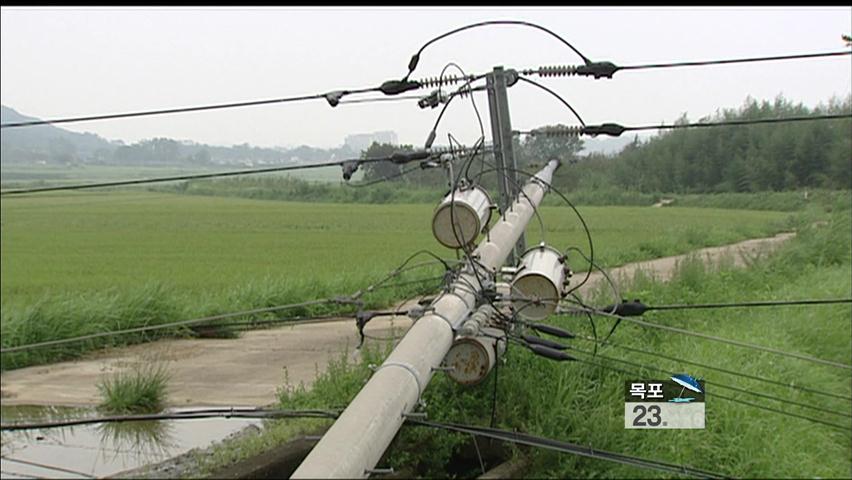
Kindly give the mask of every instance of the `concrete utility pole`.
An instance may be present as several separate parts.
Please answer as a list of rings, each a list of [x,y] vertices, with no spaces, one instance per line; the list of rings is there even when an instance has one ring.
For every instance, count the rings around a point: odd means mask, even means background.
[[[486,76],[486,84],[489,104],[490,120],[494,147],[493,151],[498,175],[498,186],[500,197],[498,204],[502,212],[506,209],[512,200],[518,195],[520,188],[516,173],[517,165],[513,148],[513,138],[508,104],[507,87],[517,81],[517,73],[513,70],[506,71],[499,66]],[[509,254],[508,263],[512,264],[526,251],[523,232],[515,246],[514,254]]]
[[[469,262],[446,292],[432,302],[429,312],[415,322],[405,336],[294,473],[292,478],[365,478],[371,473],[404,422],[405,416],[415,409],[436,368],[440,366],[455,338],[455,332],[477,307],[478,296],[481,291],[480,279],[493,281],[547,191],[545,185],[537,179],[549,183],[560,162],[552,159],[523,189],[524,195],[518,196],[472,254],[480,262],[475,275]]]

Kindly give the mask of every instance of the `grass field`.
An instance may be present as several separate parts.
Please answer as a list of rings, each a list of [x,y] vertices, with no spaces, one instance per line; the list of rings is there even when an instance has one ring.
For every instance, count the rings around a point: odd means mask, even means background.
[[[119,191],[99,193],[51,194],[3,199],[0,220],[0,293],[2,297],[2,344],[6,347],[80,335],[354,293],[398,266],[409,254],[428,248],[446,257],[454,256],[433,239],[430,226],[432,205],[357,205],[283,202],[145,192]],[[604,266],[679,253],[704,246],[716,245],[775,232],[787,221],[787,213],[727,210],[632,207],[581,207],[594,239],[596,261]],[[572,211],[566,207],[542,207],[546,241],[562,248],[575,245],[587,252],[586,237]],[[4,357],[3,369],[75,356],[113,341],[100,341]],[[414,290],[412,286],[373,293],[366,300],[377,307]],[[529,229],[529,245],[540,240],[541,232],[536,221]],[[328,307],[294,311],[294,315],[330,313]],[[576,270],[584,268],[578,256],[574,257]],[[145,341],[141,337],[123,337],[128,341]],[[419,279],[440,273],[434,269]]]
[[[547,320],[580,335],[569,343],[568,353],[583,361],[559,363],[540,358],[512,344],[500,369],[496,408],[496,427],[559,439],[604,450],[701,468],[732,478],[848,478],[852,466],[849,401],[796,390],[706,368],[710,366],[848,397],[852,396],[850,371],[643,327],[624,322],[612,337],[612,345],[598,349],[598,357],[590,356],[591,343],[582,339],[592,334],[585,317],[562,316]],[[625,295],[656,304],[848,297],[852,287],[852,258],[849,213],[834,216],[827,227],[805,230],[772,258],[760,260],[747,270],[730,269],[708,270],[698,262],[686,262],[668,285],[638,276]],[[643,320],[849,364],[852,353],[852,328],[849,305],[666,312],[647,313]],[[624,380],[667,378],[665,371],[687,372],[708,381],[705,430],[624,430]],[[462,448],[472,449],[469,436],[405,427],[384,458],[385,465],[428,477],[444,476]],[[495,373],[478,387],[463,387],[437,373],[424,395],[430,421],[489,425]],[[527,449],[513,451],[532,460],[523,478],[672,478],[669,474],[543,450]],[[335,365],[315,383],[311,392],[292,386],[281,390],[282,408],[328,408],[347,403],[371,374],[367,364],[382,359],[370,358],[355,366]],[[481,474],[478,463],[458,473],[459,478],[471,478]],[[767,410],[774,409],[838,425],[833,427]],[[597,331],[607,331],[613,321],[599,317]],[[817,411],[787,403],[793,401],[830,411]],[[623,346],[646,350],[649,354],[626,351]],[[625,365],[618,359],[642,366]],[[660,353],[676,360],[659,358]],[[685,364],[683,360],[705,365]]]
[[[165,193],[115,193],[46,195],[2,200],[2,294],[4,301],[31,302],[40,296],[68,292],[78,293],[112,288],[133,289],[151,281],[192,293],[218,291],[246,282],[256,282],[266,278],[297,278],[320,282],[343,278],[362,278],[394,268],[410,253],[426,247],[447,256],[453,255],[433,239],[430,226],[432,205],[349,205],[258,201],[230,198],[183,196]],[[596,259],[605,266],[688,251],[700,246],[717,245],[779,231],[788,215],[774,212],[678,208],[657,209],[634,207],[580,207],[594,238]],[[573,245],[587,250],[587,240],[575,215],[566,207],[543,207],[546,241],[563,248]],[[539,240],[542,234],[535,219],[528,230],[530,244]]]
[[[145,192],[113,192],[7,198],[1,203],[2,345],[7,346],[349,292],[397,266],[408,254],[425,247],[451,257],[432,237],[429,225],[433,205],[357,205],[283,202]],[[761,477],[847,477],[850,471],[850,434],[845,431],[708,396],[707,429],[700,431],[625,431],[623,421],[623,380],[663,377],[657,370],[584,356],[592,345],[580,337],[570,342],[576,357],[635,372],[630,376],[584,362],[554,363],[512,346],[499,373],[496,426],[710,470],[730,476]],[[603,265],[614,265],[772,233],[794,225],[801,234],[773,258],[760,260],[748,270],[707,271],[697,263],[686,263],[670,285],[639,278],[623,295],[653,304],[752,300],[848,297],[852,288],[852,260],[849,211],[814,217],[782,213],[700,208],[580,207],[595,240],[596,257]],[[647,313],[646,320],[847,363],[852,353],[849,306]],[[851,395],[849,372],[782,357],[624,324],[615,332],[614,343],[847,396]],[[712,387],[707,391],[849,427],[849,418],[805,409],[754,396],[750,392],[807,403],[848,414],[850,403],[763,383],[609,346],[599,350],[600,355],[682,372],[746,390],[739,394]],[[428,476],[445,476],[447,465],[470,437],[419,429],[405,429],[388,452],[387,464]],[[425,392],[430,420],[482,424],[489,422],[494,376],[476,388],[461,387],[438,374]],[[370,375],[369,358],[360,365],[336,365],[315,382],[312,391],[281,389],[281,404],[287,408],[328,408],[346,404]],[[533,460],[525,477],[665,477],[631,467],[544,451],[524,451]],[[562,248],[573,245],[586,249],[584,233],[569,207],[542,207],[547,241]],[[4,355],[3,369],[74,356],[103,344],[93,342],[77,349],[46,355]],[[548,320],[586,337],[592,332],[586,318],[567,316]],[[529,229],[529,244],[541,237],[534,219]],[[598,318],[597,332],[606,332],[612,322]],[[824,228],[809,227],[816,218],[830,220]],[[479,474],[478,468],[458,473],[465,478]],[[258,450],[271,447],[275,441],[256,442]],[[232,453],[212,457],[233,460]]]

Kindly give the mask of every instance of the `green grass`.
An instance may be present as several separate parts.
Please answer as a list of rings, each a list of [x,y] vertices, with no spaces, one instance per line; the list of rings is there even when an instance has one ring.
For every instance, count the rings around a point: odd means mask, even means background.
[[[6,198],[2,203],[2,297],[31,302],[42,295],[133,287],[152,281],[191,293],[215,291],[264,278],[300,278],[324,282],[330,278],[364,278],[368,273],[393,269],[407,253],[425,248],[449,254],[431,235],[430,220],[434,205],[352,205],[257,201],[231,198],[181,196],[168,194],[111,192],[98,194],[44,195],[26,198]],[[649,209],[637,207],[580,207],[595,239],[596,258],[608,265],[673,253],[682,253],[698,246],[715,245],[777,231],[787,216],[781,213],[706,209]],[[575,245],[586,249],[586,239],[574,214],[566,207],[541,208],[548,241],[561,246]],[[538,241],[541,235],[535,219],[528,230],[530,242]]]
[[[333,203],[365,203],[369,204],[414,203],[432,204],[447,192],[444,184],[431,186],[414,182],[395,181],[373,185],[368,188],[354,188],[350,185],[359,181],[356,177],[346,186],[339,176],[339,169],[333,168],[278,175],[262,175],[186,182],[149,187],[154,191],[209,196],[220,196],[270,200]],[[560,177],[572,178],[571,169],[558,170],[554,184],[573,204],[585,206],[651,206],[663,199],[674,200],[671,206],[778,211],[791,212],[814,206],[825,206],[843,210],[852,208],[852,190],[811,189],[794,191],[770,191],[746,193],[691,193],[645,192],[626,190],[610,185],[593,187],[582,185],[577,188],[567,187]],[[557,206],[563,203],[557,195],[551,195],[544,200],[544,205]],[[490,191],[496,191],[496,183],[492,177],[485,182]],[[317,175],[316,179],[307,175]]]
[[[578,339],[570,341],[575,357],[637,372],[631,376],[581,362],[555,363],[512,345],[499,372],[497,426],[623,453],[705,469],[733,477],[762,478],[847,478],[852,467],[849,419],[722,389],[720,384],[826,408],[848,414],[850,403],[655,357],[657,353],[847,396],[852,395],[849,371],[642,327],[624,322],[615,333],[612,343],[651,351],[651,355],[631,353],[614,345],[600,349],[598,354],[673,371],[685,371],[717,384],[708,386],[706,430],[624,430],[623,394],[624,380],[666,377],[655,369],[636,368],[579,353],[591,349],[591,343]],[[806,230],[773,257],[759,259],[746,271],[724,265],[710,269],[695,261],[684,262],[670,283],[663,284],[638,275],[625,295],[653,304],[810,298],[844,298],[852,292],[851,227],[849,214],[833,216],[829,226]],[[836,306],[706,310],[648,313],[645,320],[805,354],[848,364],[852,355],[852,329],[849,306]],[[421,476],[445,476],[450,461],[467,439],[463,436],[421,429],[404,428],[383,460],[397,469],[414,468]],[[438,373],[424,394],[430,420],[488,425],[494,373],[477,388],[461,387]],[[523,476],[531,478],[666,478],[671,475],[581,457],[540,450],[526,450],[515,454],[529,456],[532,464]],[[378,363],[373,357],[355,365],[337,364],[319,378],[311,391],[287,389],[281,391],[282,408],[330,408],[350,401],[370,374],[367,362]],[[847,426],[845,431],[724,400],[712,394],[727,396]],[[565,315],[549,320],[582,336],[592,335],[586,318]],[[596,319],[598,332],[609,330],[611,320]],[[478,467],[460,476],[478,476]]]
[[[2,324],[3,347],[352,292],[397,266],[410,252],[427,247],[451,257],[430,235],[431,205],[357,205],[284,202],[143,192],[110,192],[3,199],[2,206]],[[511,347],[499,376],[498,426],[722,472],[734,476],[843,476],[849,473],[849,435],[736,404],[708,400],[708,428],[704,431],[625,431],[623,427],[623,376],[582,363],[556,364]],[[811,221],[828,217],[814,210],[794,217],[784,213],[698,208],[580,207],[595,239],[596,259],[607,265],[689,251],[699,247],[772,233],[783,227],[797,227],[801,235],[773,259],[758,261],[750,271],[708,271],[688,263],[669,286],[639,278],[624,296],[659,303],[848,296],[850,292],[849,213],[833,213],[829,227],[810,228]],[[654,314],[651,320],[836,360],[849,362],[849,308],[832,307]],[[776,379],[788,379],[849,396],[849,375],[791,360],[624,325],[615,333],[614,342]],[[421,475],[440,475],[467,438],[423,429],[406,429],[393,444],[387,461],[398,468],[416,466]],[[354,366],[342,361],[321,376],[311,389],[281,389],[281,402],[287,408],[345,406],[371,374],[365,363],[380,361],[381,354]],[[463,388],[437,374],[426,393],[430,419],[487,424],[493,377],[476,388]],[[646,476],[647,472],[593,460],[536,451],[529,476],[568,477],[584,476],[625,477]],[[542,208],[548,243],[586,248],[584,236],[570,208],[551,206]],[[113,339],[22,354],[3,355],[3,369],[73,357],[91,349],[121,343]],[[259,437],[216,457],[218,466],[260,451],[316,423],[277,428],[275,438]],[[690,372],[714,381],[803,401],[818,400],[812,396],[703,371]],[[600,353],[678,371],[685,367],[609,348]],[[368,305],[384,305],[413,291],[394,287],[368,296]],[[563,316],[552,321],[586,336],[592,333],[585,319]],[[532,220],[528,244],[541,238],[536,221]],[[142,334],[120,340],[138,343],[155,337]],[[609,321],[598,319],[598,332],[608,331]],[[580,339],[571,342],[575,349],[591,348]],[[320,308],[299,310],[295,314],[327,312]],[[581,271],[583,263],[573,257],[573,267]],[[413,272],[407,279],[436,272]],[[659,372],[647,371],[640,376],[653,378]]]
[[[99,408],[112,413],[151,413],[160,411],[165,405],[170,374],[165,364],[158,362],[143,361],[127,369],[107,374],[98,381],[97,387],[102,399]]]
[[[448,257],[452,255],[433,239],[429,223],[433,205],[356,205],[282,202],[130,191],[6,197],[0,208],[0,293],[2,297],[2,345],[6,347],[138,326],[154,325],[178,320],[354,293],[397,267],[412,252],[426,248]],[[615,265],[773,233],[789,223],[787,214],[730,210],[623,207],[579,207],[594,236],[596,261],[603,265]],[[72,345],[3,356],[3,369],[74,357],[93,348],[148,340],[157,336],[144,333],[120,338],[98,339]],[[541,208],[547,242],[562,247],[574,245],[586,250],[586,239],[573,212],[564,206]],[[372,292],[367,298],[368,306],[379,307],[416,291],[415,285]],[[431,277],[440,272],[433,268],[412,272],[399,280]],[[292,311],[292,315],[332,313],[328,306]],[[529,229],[528,244],[539,241],[542,235],[535,220]],[[576,271],[584,267],[579,258],[568,257]],[[167,334],[187,332],[172,328]]]
[[[34,165],[4,164],[0,176],[0,183],[4,188],[13,188],[47,186],[81,183],[150,178],[240,170],[253,168],[237,165],[193,165],[189,166],[167,165],[148,166],[140,165],[101,165],[85,164],[63,165]],[[341,171],[339,167],[279,173],[264,174],[264,178],[291,178],[314,182],[339,182],[341,178]],[[361,178],[363,172],[356,172],[352,179],[356,181]]]

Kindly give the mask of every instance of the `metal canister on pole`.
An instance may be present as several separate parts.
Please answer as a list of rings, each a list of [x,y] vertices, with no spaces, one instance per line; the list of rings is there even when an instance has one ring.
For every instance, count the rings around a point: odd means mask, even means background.
[[[432,217],[432,228],[435,238],[443,245],[450,248],[461,248],[472,244],[484,228],[488,226],[491,216],[492,201],[487,192],[476,184],[459,188],[447,195],[437,207]]]
[[[563,287],[566,275],[565,257],[560,251],[544,244],[527,249],[521,258],[517,271],[511,285],[512,304],[518,316],[526,320],[535,321],[541,320],[554,313],[558,303],[563,295]]]

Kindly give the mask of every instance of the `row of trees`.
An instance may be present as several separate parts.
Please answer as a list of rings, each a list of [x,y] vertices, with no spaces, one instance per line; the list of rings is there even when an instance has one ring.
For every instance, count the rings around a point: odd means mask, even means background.
[[[568,189],[614,187],[630,191],[686,193],[777,191],[810,188],[852,189],[852,119],[837,119],[764,124],[666,130],[644,142],[637,137],[620,152],[613,155],[597,154],[579,155],[583,148],[583,139],[540,135],[516,139],[514,147],[519,167],[525,167],[556,156],[570,163],[570,168],[558,175],[557,186]],[[771,102],[747,99],[740,108],[717,111],[715,115],[699,119],[698,123],[841,114],[852,113],[852,95],[842,100],[834,98],[828,104],[810,108],[791,102],[780,96]],[[418,185],[446,185],[446,178],[438,172],[416,172],[393,180]],[[388,162],[366,166],[366,179],[372,180],[398,174],[401,168]],[[370,157],[390,154],[400,147],[374,144],[363,154]],[[675,123],[680,124],[693,123],[684,115]]]
[[[841,189],[852,188],[852,120],[842,119],[751,125],[684,129],[665,132],[643,143],[637,138],[616,156],[591,155],[580,160],[570,187],[612,185],[625,189],[647,192],[733,192],[776,191],[818,187]],[[834,114],[849,114],[852,110],[852,95],[843,100],[833,99],[827,105],[810,109],[799,104],[794,104],[780,96],[773,102],[760,102],[749,98],[740,109],[723,110],[710,117],[701,118],[698,122],[712,122],[763,119]],[[690,123],[684,115],[677,123]]]
[[[519,169],[527,167],[534,163],[541,163],[542,159],[546,160],[553,157],[559,157],[568,161],[575,160],[583,148],[583,139],[577,138],[538,136],[521,138],[515,138],[513,147]],[[374,181],[384,179],[390,181],[418,186],[446,186],[448,180],[443,170],[437,169],[419,170],[416,163],[402,166],[389,161],[364,164],[364,181]],[[410,145],[397,145],[373,143],[368,149],[362,152],[361,158],[373,158],[387,156],[399,151],[413,151],[414,147]],[[482,169],[478,158],[474,163],[475,168],[470,171],[471,175],[476,175]],[[494,173],[484,175],[484,183],[494,182]],[[489,154],[485,154],[485,161],[493,165],[493,157]],[[562,128],[562,125],[555,125],[548,128]],[[456,169],[462,166],[458,163]],[[491,167],[485,167],[486,171]]]

